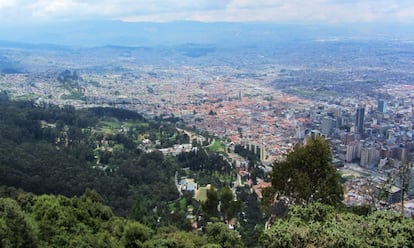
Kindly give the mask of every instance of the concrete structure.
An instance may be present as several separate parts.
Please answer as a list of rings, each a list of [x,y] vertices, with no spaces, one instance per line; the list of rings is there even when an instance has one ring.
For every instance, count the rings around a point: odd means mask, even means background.
[[[361,157],[361,153],[362,145],[360,142],[356,141],[355,141],[353,142],[352,142],[346,146],[346,162],[352,162],[352,161]]]
[[[377,111],[381,113],[386,113],[387,111],[387,105],[386,101],[382,100],[379,100],[378,102]]]
[[[361,151],[361,156],[360,165],[365,167],[376,164],[379,162],[379,151],[373,147],[363,147]]]
[[[357,108],[355,120],[355,133],[361,134],[361,136],[364,132],[364,124],[365,110],[365,106],[358,106]]]
[[[336,127],[336,120],[330,117],[325,117],[322,119],[321,132],[326,136],[330,136],[332,132],[332,129]]]

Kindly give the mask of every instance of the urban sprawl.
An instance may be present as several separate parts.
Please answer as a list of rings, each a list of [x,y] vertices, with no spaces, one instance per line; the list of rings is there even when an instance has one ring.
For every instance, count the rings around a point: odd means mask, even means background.
[[[387,55],[372,54],[372,49],[359,44],[368,54],[355,52],[355,56],[339,59],[341,55],[335,54],[330,57],[322,54],[313,61],[307,57],[297,64],[255,54],[239,55],[233,58],[233,62],[208,63],[196,57],[192,66],[191,60],[180,55],[174,55],[168,64],[165,59],[158,63],[137,63],[139,51],[128,54],[123,51],[105,51],[108,55],[99,69],[91,69],[96,63],[86,55],[79,55],[79,62],[73,57],[58,56],[53,53],[41,56],[33,52],[27,62],[29,70],[17,73],[0,73],[0,90],[6,91],[16,99],[35,99],[38,104],[72,105],[79,108],[94,106],[112,106],[134,110],[148,117],[176,117],[188,128],[206,132],[223,141],[229,148],[238,144],[258,153],[264,170],[271,170],[272,161],[282,159],[298,144],[313,136],[322,136],[331,143],[334,162],[346,180],[344,202],[349,205],[370,204],[377,208],[401,209],[401,195],[406,199],[404,206],[408,215],[414,211],[414,201],[410,200],[414,191],[400,183],[403,176],[403,168],[411,166],[414,149],[414,65],[413,60],[405,57],[395,59],[395,54]],[[247,164],[241,157],[236,156],[232,158],[241,176],[248,171]],[[389,196],[386,201],[375,201],[374,193],[380,189],[388,190]],[[65,85],[57,79],[66,71],[69,76],[74,76],[71,84]],[[4,49],[10,58],[19,58],[24,51]],[[410,178],[411,168],[406,178]],[[261,188],[255,184],[255,190]],[[352,49],[355,44],[345,49]],[[370,64],[363,63],[369,60]]]

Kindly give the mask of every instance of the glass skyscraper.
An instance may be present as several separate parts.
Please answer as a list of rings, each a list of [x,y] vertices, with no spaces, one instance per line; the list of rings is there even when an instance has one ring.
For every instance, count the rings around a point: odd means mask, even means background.
[[[357,109],[356,113],[355,126],[355,132],[359,134],[363,134],[364,132],[364,120],[365,110],[365,106],[358,106]]]

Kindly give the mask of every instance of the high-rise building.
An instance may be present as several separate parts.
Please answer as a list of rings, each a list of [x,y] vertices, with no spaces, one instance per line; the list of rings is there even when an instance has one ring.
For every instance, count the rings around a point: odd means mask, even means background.
[[[346,162],[352,162],[356,157],[355,146],[351,145],[347,145],[346,148],[346,153],[345,158]]]
[[[266,160],[266,151],[264,146],[261,146],[260,149],[260,160],[262,161]]]
[[[341,116],[340,116],[336,118],[336,126],[340,128],[344,126],[344,118]]]
[[[336,127],[336,120],[330,117],[327,117],[327,116],[322,119],[321,130],[321,132],[326,136],[330,136],[334,127]]]
[[[358,106],[357,108],[355,122],[355,132],[359,134],[363,134],[364,132],[364,120],[365,110],[365,106]]]
[[[360,165],[363,166],[367,166],[377,164],[379,161],[379,152],[376,148],[372,147],[365,147],[367,148],[362,148],[361,153]]]
[[[379,99],[378,104],[377,110],[381,113],[386,113],[387,111],[387,105],[386,101],[382,100],[380,100]]]
[[[344,145],[348,145],[355,140],[355,134],[347,133],[343,136],[343,140],[342,141]]]
[[[347,162],[352,162],[353,160],[361,157],[361,153],[362,145],[360,142],[356,141],[352,142],[346,146],[346,155],[345,157]]]
[[[301,139],[305,138],[305,129],[302,125],[298,125],[296,128],[295,137],[297,139]]]

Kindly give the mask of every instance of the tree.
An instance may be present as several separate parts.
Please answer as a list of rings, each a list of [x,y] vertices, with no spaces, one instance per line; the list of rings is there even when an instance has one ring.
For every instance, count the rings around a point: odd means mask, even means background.
[[[206,228],[207,239],[209,243],[222,245],[221,246],[221,247],[226,248],[230,248],[243,247],[243,245],[241,239],[236,231],[230,230],[229,229],[226,224],[218,222],[219,223],[216,223],[208,224]]]
[[[219,202],[219,196],[217,192],[214,188],[212,188],[207,190],[207,198],[205,202],[203,203],[202,208],[207,214],[208,216],[213,217],[211,216],[216,216],[218,215],[218,211],[217,209]]]
[[[160,227],[156,236],[152,237],[149,241],[145,242],[143,247],[149,247],[147,248],[158,247],[173,247],[192,248],[201,247],[206,244],[207,244],[207,240],[205,236],[200,235],[199,233],[193,232],[188,232],[180,231],[173,227]]]
[[[32,227],[30,223],[27,219],[24,213],[19,206],[16,201],[9,198],[0,198],[0,247],[37,247],[37,243],[35,234]]]
[[[128,222],[125,227],[125,232],[124,230],[123,238],[124,246],[132,248],[137,247],[141,247],[144,242],[148,240],[152,237],[153,233],[152,229],[137,222]]]
[[[340,176],[336,170],[332,163],[332,157],[330,147],[322,138],[317,138],[309,141],[306,145],[297,148],[288,154],[286,160],[282,161],[275,161],[272,176],[272,187],[271,191],[273,195],[288,197],[294,203],[300,203],[305,204],[315,202],[319,202],[335,206],[339,205],[343,199],[343,190],[340,181]]]
[[[342,212],[331,206],[316,203],[305,206],[293,206],[289,211],[288,217],[284,219],[277,219],[272,225],[270,229],[264,231],[259,240],[259,247],[408,247],[412,246],[412,241],[414,237],[414,221],[410,218],[402,218],[396,214],[388,211],[377,211],[367,216],[362,216],[347,212]]]
[[[220,210],[224,215],[227,220],[230,220],[236,216],[241,207],[241,203],[239,201],[235,201],[233,193],[229,187],[225,187],[221,190],[220,195]]]

